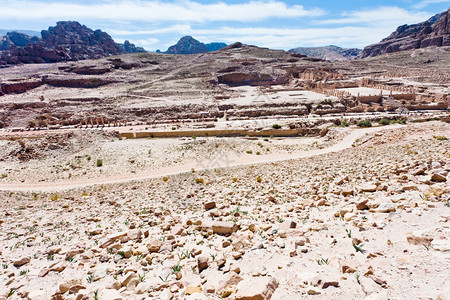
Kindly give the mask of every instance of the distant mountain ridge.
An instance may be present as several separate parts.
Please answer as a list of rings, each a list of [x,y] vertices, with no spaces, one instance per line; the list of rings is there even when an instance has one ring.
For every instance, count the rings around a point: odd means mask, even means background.
[[[100,30],[93,30],[75,21],[59,21],[57,25],[41,32],[42,39],[36,36],[32,37],[26,34],[18,32],[8,32],[0,41],[0,64],[39,63],[48,63],[64,61],[71,61],[100,58],[112,55],[137,52],[146,52],[143,48],[134,45],[127,41],[123,44],[119,44],[114,41],[109,34]]]
[[[31,37],[35,36],[40,37],[41,35],[41,33],[37,31],[29,30],[11,29],[12,30],[0,29],[0,37],[7,34],[9,32],[16,32],[23,33]]]
[[[360,54],[362,50],[355,48],[348,49],[339,47],[338,46],[330,45],[331,46],[319,47],[301,47],[290,49],[288,52],[300,54],[305,55],[309,57],[316,58],[333,61],[343,61],[356,59]]]
[[[171,54],[193,54],[204,53],[213,51],[217,51],[227,46],[227,44],[223,43],[214,42],[214,43],[205,44],[201,42],[190,36],[184,36],[174,45],[170,46],[166,52],[166,53]]]
[[[403,25],[398,27],[396,31],[379,43],[365,47],[361,54],[361,58],[371,57],[383,54],[429,47],[434,46],[438,47],[445,46],[450,46],[450,7],[447,11],[436,15],[424,22],[412,25]]]

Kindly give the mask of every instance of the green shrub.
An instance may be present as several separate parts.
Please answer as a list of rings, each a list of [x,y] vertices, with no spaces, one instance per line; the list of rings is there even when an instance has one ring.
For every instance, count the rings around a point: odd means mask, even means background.
[[[384,119],[384,118],[380,120],[379,123],[381,125],[385,126],[390,124],[390,121],[386,119]]]
[[[349,127],[350,124],[349,123],[347,120],[343,120],[341,123],[341,126],[345,127]]]
[[[103,162],[102,159],[97,159],[96,165],[98,166],[96,167],[102,167],[103,166]]]
[[[389,123],[394,124],[406,124],[406,120],[404,119],[400,120],[393,120]]]
[[[370,121],[371,120],[361,120],[363,121],[359,121],[357,124],[358,127],[372,127],[372,125]]]
[[[274,124],[272,125],[273,129],[281,129],[282,127],[282,126],[278,124]]]

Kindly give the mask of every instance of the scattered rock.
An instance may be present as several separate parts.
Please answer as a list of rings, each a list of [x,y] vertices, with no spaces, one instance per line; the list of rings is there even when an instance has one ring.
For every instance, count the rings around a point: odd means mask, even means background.
[[[30,263],[31,259],[28,257],[24,257],[20,259],[13,262],[13,265],[16,267],[20,267],[26,264]]]
[[[239,227],[236,223],[233,222],[217,221],[213,223],[212,228],[214,233],[222,235],[226,235],[231,234],[237,231]]]
[[[264,277],[250,278],[242,280],[238,284],[236,289],[237,291],[235,297],[236,300],[267,300],[271,298],[278,286],[278,281],[272,277],[266,276]]]
[[[210,210],[216,208],[216,202],[212,201],[210,202],[208,202],[204,204],[205,211],[206,210]]]
[[[197,259],[197,264],[199,272],[201,272],[206,269],[208,268],[208,258],[204,256],[199,256]]]

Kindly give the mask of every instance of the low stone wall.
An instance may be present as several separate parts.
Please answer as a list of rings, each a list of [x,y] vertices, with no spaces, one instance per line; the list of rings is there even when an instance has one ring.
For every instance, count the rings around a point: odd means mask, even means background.
[[[317,135],[320,133],[320,129],[316,128],[303,128],[301,129],[269,129],[258,131],[245,130],[241,129],[221,130],[185,130],[163,131],[153,131],[131,132],[126,132],[119,134],[123,138],[165,138],[188,137],[196,136],[197,137],[205,137],[209,136],[214,137],[233,137],[242,136],[267,137],[271,136],[278,137],[285,137],[306,136]]]
[[[391,97],[397,100],[409,100],[411,101],[416,100],[416,95],[415,93],[411,94],[409,93],[405,93],[407,94],[392,94]]]

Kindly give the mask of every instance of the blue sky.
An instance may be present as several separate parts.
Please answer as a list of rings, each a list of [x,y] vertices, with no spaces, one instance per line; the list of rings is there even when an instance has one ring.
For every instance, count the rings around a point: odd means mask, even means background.
[[[379,41],[388,35],[400,25],[417,23],[449,8],[450,0],[406,0],[356,1],[292,0],[288,1],[274,0],[244,0],[214,1],[192,0],[168,1],[138,0],[123,0],[119,1],[103,0],[94,1],[76,0],[53,0],[49,1],[37,0],[0,1],[0,29],[24,29],[40,31],[54,25],[60,20],[75,20],[93,29],[101,29],[107,32],[118,42],[122,42],[126,39],[151,51],[158,49],[164,51],[184,35],[190,35],[205,43],[218,41],[232,43],[236,41],[276,49],[288,49],[301,46],[307,47],[312,46],[337,45],[344,47],[362,47]]]

